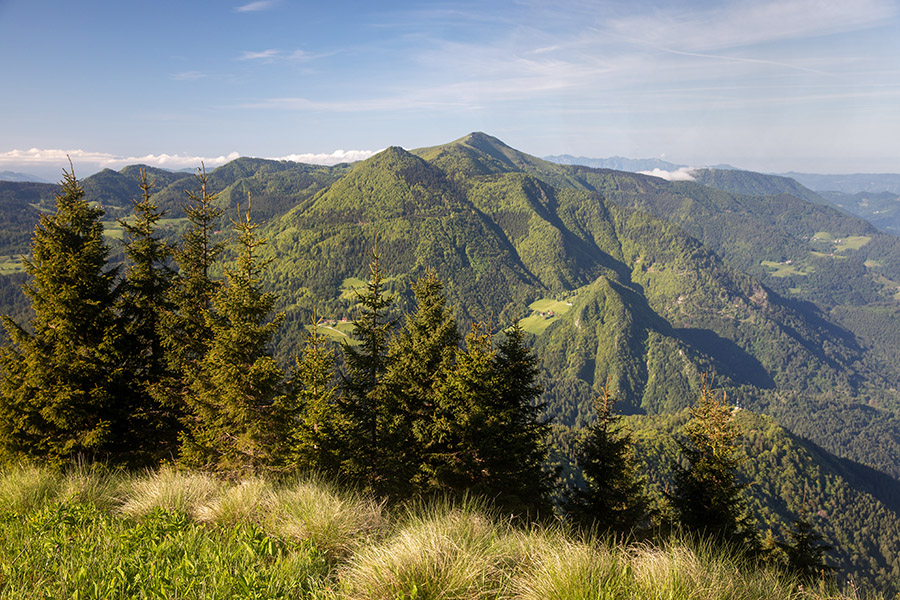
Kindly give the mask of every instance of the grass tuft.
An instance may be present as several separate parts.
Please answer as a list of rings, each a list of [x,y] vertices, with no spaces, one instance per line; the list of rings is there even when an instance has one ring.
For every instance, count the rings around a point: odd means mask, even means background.
[[[158,471],[149,473],[143,477],[129,481],[124,487],[124,500],[119,510],[124,515],[134,519],[139,519],[147,516],[158,509],[195,516],[199,508],[208,503],[220,493],[223,484],[209,474],[182,472],[169,467],[164,467]]]
[[[18,513],[36,511],[53,502],[59,497],[61,484],[59,476],[50,469],[24,463],[7,466],[0,473],[0,505],[3,509]]]
[[[383,504],[348,491],[338,491],[337,486],[314,477],[297,481],[280,489],[273,500],[274,504],[269,526],[281,537],[295,541],[308,541],[332,559],[345,557],[386,526]]]
[[[252,478],[222,489],[221,493],[195,508],[194,515],[199,522],[222,524],[232,524],[247,523],[262,524],[271,512],[275,501],[275,493],[272,487],[266,480],[259,478]]]
[[[562,533],[557,532],[544,536],[543,543],[531,545],[540,549],[533,558],[531,567],[520,574],[514,582],[515,597],[522,600],[544,600],[548,599],[571,600],[616,600],[628,597],[631,584],[631,568],[626,557],[605,544],[595,544],[580,540],[574,540]]]
[[[348,597],[354,599],[461,599],[484,600],[502,597],[508,586],[510,575],[509,566],[517,563],[522,554],[522,546],[518,537],[509,525],[500,524],[470,502],[455,507],[446,502],[410,512],[403,524],[386,540],[363,548],[352,558],[344,576]]]

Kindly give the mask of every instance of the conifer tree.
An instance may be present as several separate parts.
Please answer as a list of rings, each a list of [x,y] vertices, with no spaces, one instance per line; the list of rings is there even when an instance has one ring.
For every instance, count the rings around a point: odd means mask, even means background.
[[[276,297],[262,290],[262,270],[266,264],[256,253],[266,240],[257,238],[258,224],[250,221],[249,201],[247,214],[233,222],[240,251],[236,266],[226,270],[226,283],[215,294],[212,310],[206,312],[206,325],[212,333],[207,352],[200,360],[187,397],[187,407],[189,411],[188,431],[183,437],[182,460],[185,464],[235,474],[271,469],[285,449],[284,404],[284,376],[268,349],[271,339],[283,319],[282,314],[269,321]]]
[[[543,469],[548,452],[546,441],[549,434],[550,421],[541,417],[544,405],[538,402],[543,391],[538,381],[540,373],[535,355],[525,343],[525,332],[517,320],[505,333],[505,337],[499,345],[495,360],[499,388],[495,406],[492,410],[496,420],[495,434],[489,434],[487,439],[493,443],[490,450],[496,459],[492,468],[498,502],[517,512],[530,511],[550,511],[549,499],[554,474]]]
[[[805,581],[811,582],[830,574],[836,569],[826,563],[825,554],[833,548],[832,546],[822,543],[822,538],[814,529],[809,519],[805,506],[799,515],[793,522],[793,526],[786,532],[790,541],[776,544],[784,554],[786,564],[788,569]]]
[[[675,491],[669,498],[683,526],[689,531],[711,537],[750,554],[759,552],[759,538],[752,518],[748,515],[742,495],[744,485],[739,482],[737,470],[741,462],[737,443],[740,434],[724,392],[721,396],[710,389],[704,379],[699,398],[690,410],[691,418],[684,428],[685,438],[678,443],[687,464],[676,462],[673,466],[675,474]]]
[[[337,389],[334,351],[326,345],[327,341],[319,332],[317,319],[314,319],[313,325],[300,356],[296,357],[294,374],[290,383],[292,407],[288,414],[292,428],[290,434],[291,447],[288,466],[305,470],[315,470],[336,475],[340,470],[341,451],[340,436],[347,426],[347,422],[337,405]]]
[[[438,493],[460,495],[468,491],[479,492],[488,489],[492,473],[489,469],[489,457],[483,447],[494,417],[491,412],[499,386],[496,380],[496,356],[491,336],[483,332],[483,324],[475,323],[465,339],[465,346],[457,349],[454,360],[444,364],[438,378],[433,419],[427,425],[427,445],[422,470],[427,490]]]
[[[393,401],[394,410],[387,429],[391,444],[391,469],[398,487],[406,487],[403,491],[422,490],[423,484],[419,471],[430,441],[428,430],[434,417],[436,388],[441,370],[452,362],[460,341],[458,330],[451,308],[447,307],[442,283],[434,270],[430,269],[413,286],[416,304],[415,312],[406,316],[404,327],[391,341],[388,352],[389,364],[384,377],[385,392]]]
[[[76,455],[111,459],[116,462],[125,460],[130,449],[124,443],[127,411],[120,403],[124,385],[119,336],[114,308],[119,291],[116,283],[117,269],[107,269],[108,247],[103,238],[102,209],[90,206],[72,170],[65,173],[56,201],[56,213],[42,215],[32,238],[31,257],[22,260],[30,281],[23,287],[35,313],[28,331],[5,316],[3,322],[10,341],[0,352],[0,447],[6,456],[29,456],[60,464]]]
[[[360,313],[353,323],[353,335],[359,345],[342,344],[347,370],[343,383],[341,405],[351,423],[344,442],[342,471],[378,492],[386,493],[391,491],[389,478],[383,466],[389,461],[385,454],[390,451],[383,435],[394,407],[388,405],[389,399],[380,383],[389,362],[388,351],[389,335],[395,324],[388,311],[394,298],[385,292],[383,273],[376,242],[371,251],[370,275],[364,290],[357,291]]]
[[[126,369],[130,378],[129,403],[131,407],[129,433],[150,459],[174,454],[179,424],[178,414],[169,407],[160,406],[156,392],[164,380],[172,375],[168,367],[162,345],[161,328],[162,314],[171,309],[168,300],[174,274],[168,263],[172,255],[172,247],[156,235],[159,221],[165,214],[151,199],[152,182],[142,168],[138,182],[143,194],[141,200],[134,203],[134,219],[130,222],[124,219],[118,220],[126,233],[125,254],[128,262],[124,290],[120,300],[119,315],[123,325],[123,353],[126,358]]]
[[[468,491],[490,499],[500,508],[516,515],[549,509],[548,496],[553,474],[542,469],[548,451],[545,442],[549,423],[540,418],[541,405],[535,402],[542,390],[537,383],[538,372],[534,356],[524,343],[524,333],[518,324],[511,328],[497,350],[493,349],[493,336],[480,332],[483,326],[476,324],[466,338],[466,347],[457,351],[455,360],[440,377],[435,399],[437,407],[430,433],[432,442],[425,460],[425,472],[433,489],[459,493]]]
[[[191,383],[197,375],[200,362],[206,354],[212,335],[208,320],[213,298],[222,282],[211,277],[211,270],[223,249],[223,244],[212,239],[223,212],[214,203],[218,195],[210,192],[205,168],[201,167],[196,176],[200,188],[199,193],[187,191],[188,203],[184,208],[189,224],[180,243],[173,251],[177,272],[169,289],[160,322],[160,335],[169,374],[154,389],[154,395],[158,402],[186,419],[186,398]]]
[[[576,489],[567,497],[566,512],[584,526],[622,534],[632,532],[647,519],[649,507],[649,498],[644,490],[644,483],[638,474],[633,452],[631,433],[621,425],[621,417],[614,412],[615,398],[611,395],[608,382],[595,400],[596,420],[588,429],[587,436],[579,446],[577,462],[582,471],[585,482],[584,489]]]

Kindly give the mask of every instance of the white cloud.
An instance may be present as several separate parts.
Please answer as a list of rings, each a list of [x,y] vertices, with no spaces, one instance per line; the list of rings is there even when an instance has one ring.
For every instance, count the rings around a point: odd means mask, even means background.
[[[108,153],[86,151],[79,149],[68,150],[32,148],[28,150],[14,150],[0,153],[0,168],[34,173],[39,172],[49,177],[58,176],[62,169],[68,169],[71,160],[79,177],[107,168],[118,170],[127,165],[142,164],[173,170],[198,167],[202,164],[209,168],[216,167],[241,157],[237,152],[216,156],[194,156],[179,154],[149,154],[141,156],[121,156]],[[296,153],[278,157],[263,157],[273,160],[283,160],[310,164],[333,165],[346,162],[353,162],[367,159],[379,151],[365,150],[337,150],[331,153]]]
[[[277,0],[258,0],[234,8],[235,12],[256,12],[270,9],[277,5]]]
[[[118,156],[110,153],[94,152],[77,149],[68,150],[32,148],[28,150],[16,150],[0,153],[0,165],[26,169],[36,167],[41,168],[52,167],[67,168],[70,158],[76,169],[76,173],[86,170],[91,171],[106,168],[116,169],[133,164],[142,164],[175,170],[184,168],[197,167],[202,163],[209,167],[219,166],[239,157],[238,152],[212,157],[191,156],[176,154],[151,154],[140,156]]]
[[[693,174],[694,169],[690,167],[683,167],[673,171],[668,171],[656,168],[651,171],[641,171],[638,173],[660,178],[670,181],[695,181]]]
[[[238,60],[265,60],[274,58],[280,55],[280,51],[276,49],[268,49],[260,52],[244,51]]]
[[[202,79],[207,77],[207,74],[197,71],[185,71],[187,72],[176,73],[171,76],[172,79],[178,81],[186,81]]]
[[[272,160],[283,160],[310,164],[335,165],[340,163],[360,161],[369,158],[380,151],[360,150],[353,150],[347,151],[339,149],[329,154],[321,153],[292,154],[276,158]]]
[[[292,52],[284,52],[278,49],[269,49],[262,51],[244,51],[238,58],[238,60],[262,60],[268,62],[277,60],[291,62],[308,62],[322,55],[312,55],[300,49],[295,50]]]

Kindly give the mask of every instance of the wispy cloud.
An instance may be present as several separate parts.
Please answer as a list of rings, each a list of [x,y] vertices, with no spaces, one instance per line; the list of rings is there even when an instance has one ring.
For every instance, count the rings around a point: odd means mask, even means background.
[[[857,0],[853,2],[835,2],[831,0],[766,0],[759,2],[733,2],[707,9],[683,8],[619,18],[606,23],[605,29],[628,39],[663,47],[697,51],[739,47],[780,40],[792,40],[856,30],[879,24],[897,13],[897,4],[888,0]]]
[[[187,71],[174,74],[170,77],[174,80],[179,81],[187,81],[203,79],[207,77],[207,74],[197,71]]]
[[[286,52],[279,49],[269,49],[262,51],[244,51],[237,59],[242,61],[253,60],[259,60],[267,62],[277,61],[294,62],[308,62],[325,55],[315,55],[305,52],[304,50],[298,49],[291,52]]]
[[[262,51],[244,51],[238,60],[264,60],[271,59],[280,55],[280,51],[276,49],[270,49]]]
[[[234,7],[235,12],[243,13],[246,12],[257,12],[272,9],[278,4],[278,0],[258,0],[242,5]]]

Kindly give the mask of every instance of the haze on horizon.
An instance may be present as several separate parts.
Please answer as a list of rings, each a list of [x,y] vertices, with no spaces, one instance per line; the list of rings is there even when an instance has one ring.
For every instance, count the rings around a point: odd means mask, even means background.
[[[656,157],[694,166],[725,163],[762,172],[900,172],[900,4],[889,0],[763,0],[759,2],[664,2],[508,0],[488,3],[462,2],[307,3],[285,0],[180,3],[167,0],[147,6],[121,2],[57,3],[46,0],[0,0],[0,59],[6,93],[0,96],[0,168],[57,179],[69,153],[79,176],[139,162],[175,169],[220,164],[241,155],[329,163],[357,160],[391,144],[412,148],[449,142],[473,131],[483,131],[533,155]]]

